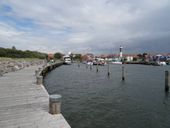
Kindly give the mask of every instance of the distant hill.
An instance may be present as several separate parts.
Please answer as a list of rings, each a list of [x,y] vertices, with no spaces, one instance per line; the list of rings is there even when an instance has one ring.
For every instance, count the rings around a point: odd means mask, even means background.
[[[18,50],[15,48],[10,48],[12,49],[8,48],[4,48],[0,47],[0,57],[4,57],[15,58],[34,58],[45,59],[47,56],[47,54],[38,52],[37,51],[33,51],[25,50],[27,51]]]

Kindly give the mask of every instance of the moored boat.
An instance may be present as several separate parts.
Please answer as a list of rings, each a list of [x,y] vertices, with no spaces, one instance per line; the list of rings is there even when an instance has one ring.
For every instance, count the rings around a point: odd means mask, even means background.
[[[64,60],[63,64],[70,65],[71,64],[71,60],[70,56],[64,56],[63,59]]]
[[[112,64],[118,64],[118,65],[123,63],[119,61],[114,61],[116,62],[112,62]]]

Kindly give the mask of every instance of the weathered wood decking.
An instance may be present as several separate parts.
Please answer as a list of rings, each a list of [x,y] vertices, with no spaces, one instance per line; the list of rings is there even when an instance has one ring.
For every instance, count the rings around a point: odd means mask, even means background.
[[[13,72],[6,74],[5,73],[3,77],[0,77],[0,128],[70,128],[70,127],[62,115],[63,114],[53,115],[49,114],[49,109],[48,105],[49,101],[49,97],[47,91],[40,85],[36,85],[35,83],[36,79],[35,81],[34,71],[39,68],[37,66],[33,66],[16,72]]]

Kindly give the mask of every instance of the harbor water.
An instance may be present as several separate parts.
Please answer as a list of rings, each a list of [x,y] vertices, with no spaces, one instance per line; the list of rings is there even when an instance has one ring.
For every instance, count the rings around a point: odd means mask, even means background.
[[[110,65],[110,77],[107,76],[107,66],[99,66],[99,72],[96,72],[96,68],[97,67],[93,66],[91,71],[89,67],[87,69],[85,64],[80,64],[80,67],[77,66],[79,65],[75,63],[71,65],[64,65],[59,67],[52,71],[46,76],[44,80],[44,84],[49,94],[62,94],[62,113],[72,128],[170,128],[170,93],[165,93],[164,89],[165,87],[165,70],[170,70],[170,66],[158,66],[136,65],[125,65],[125,81],[122,81],[122,65]]]

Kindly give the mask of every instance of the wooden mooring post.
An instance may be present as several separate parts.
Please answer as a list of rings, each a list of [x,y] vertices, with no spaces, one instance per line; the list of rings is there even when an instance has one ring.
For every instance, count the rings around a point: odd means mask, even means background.
[[[122,81],[126,80],[125,79],[125,69],[123,65],[122,67]]]
[[[92,70],[92,64],[90,64],[90,70]]]
[[[169,90],[169,89],[170,83],[169,85],[170,80],[169,71],[165,71],[165,92],[168,92]]]
[[[57,94],[53,94],[55,95],[50,95],[49,98],[49,113],[52,114],[57,114],[61,113],[61,100],[62,96]]]
[[[86,69],[88,69],[88,64],[86,62]]]
[[[97,61],[96,72],[100,71],[98,69],[98,63]]]
[[[110,76],[110,65],[108,61],[108,71],[107,75]]]

